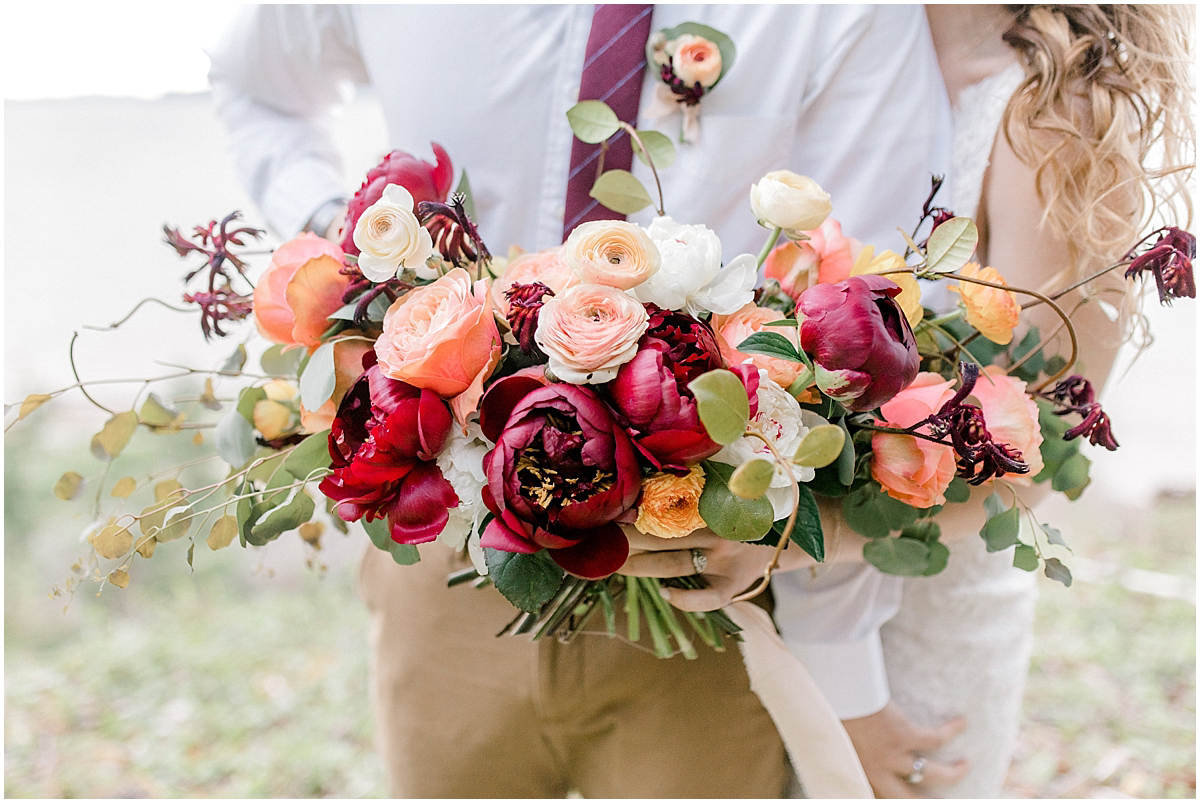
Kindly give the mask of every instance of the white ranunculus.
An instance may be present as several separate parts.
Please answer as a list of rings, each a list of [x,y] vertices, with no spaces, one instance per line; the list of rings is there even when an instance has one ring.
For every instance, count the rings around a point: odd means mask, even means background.
[[[805,231],[818,228],[832,212],[830,197],[813,179],[786,170],[768,172],[758,183],[751,186],[751,208],[760,224],[770,227],[777,227],[789,231]]]
[[[809,430],[803,419],[803,411],[796,399],[778,384],[769,379],[765,371],[759,370],[760,381],[757,396],[757,414],[750,420],[771,442],[777,452],[785,459],[790,459]],[[773,460],[769,448],[757,438],[745,437],[724,447],[710,459],[736,467],[754,458]],[[777,464],[767,496],[772,505],[776,520],[786,518],[792,511],[792,493],[788,474]],[[815,476],[815,469],[791,464],[792,473],[799,482],[810,482]]]
[[[713,231],[702,225],[679,224],[669,217],[657,217],[646,230],[662,257],[659,271],[630,291],[642,303],[653,303],[664,309],[681,310],[693,315],[704,313],[730,314],[752,300],[757,268],[756,259],[749,255],[741,255],[722,268],[721,242]]]
[[[432,278],[425,263],[434,253],[431,235],[420,223],[414,212],[414,199],[407,189],[392,183],[386,187],[380,199],[364,211],[355,225],[353,236],[354,243],[360,250],[358,265],[364,276],[374,282],[382,282],[394,277],[403,269],[413,269],[423,278]]]
[[[453,427],[444,447],[437,457],[436,462],[443,475],[454,490],[459,499],[459,505],[450,509],[448,522],[437,540],[456,551],[468,546],[470,538],[474,535],[477,542],[479,525],[487,512],[481,498],[482,489],[487,481],[483,466],[483,456],[491,447],[484,438],[478,424],[472,420],[467,426],[466,434],[457,426]]]

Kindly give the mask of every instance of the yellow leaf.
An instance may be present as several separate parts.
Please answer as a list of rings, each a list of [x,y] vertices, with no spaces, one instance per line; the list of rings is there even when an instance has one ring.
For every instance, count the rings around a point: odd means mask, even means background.
[[[238,533],[238,525],[235,516],[224,515],[214,523],[206,542],[210,549],[215,551],[229,546]]]
[[[133,477],[123,477],[115,483],[110,493],[111,497],[124,499],[129,497],[136,490],[137,484]]]
[[[53,490],[54,494],[59,498],[65,501],[69,501],[78,497],[84,486],[84,478],[76,472],[72,471],[68,471],[63,474],[56,483]]]
[[[157,540],[165,542],[184,537],[190,528],[192,519],[192,510],[188,508],[172,516],[163,528],[156,536]]]
[[[35,393],[28,396],[21,404],[18,416],[18,420],[22,420],[46,402],[50,400],[53,396],[46,394],[39,394]]]
[[[138,423],[137,413],[130,411],[114,415],[104,426],[102,430],[93,437],[91,447],[93,454],[100,459],[111,459],[115,457],[125,448],[137,427]]]
[[[157,543],[157,538],[153,536],[149,536],[142,539],[138,545],[136,551],[144,558],[150,558],[154,553]]]
[[[139,515],[139,529],[143,535],[161,535],[167,513],[187,496],[180,483],[174,479],[162,481],[156,484],[154,490],[156,502],[143,510]]]
[[[192,440],[195,445],[201,445],[204,443],[204,439],[203,435],[200,431],[196,431],[194,435]]]
[[[324,525],[321,521],[311,521],[303,524],[298,528],[298,533],[303,540],[311,545],[316,549],[320,549],[320,538],[323,533]]]
[[[134,538],[128,526],[120,527],[111,521],[98,533],[90,537],[89,541],[98,554],[107,559],[115,559],[123,557],[133,548]]]
[[[156,500],[163,503],[169,499],[173,501],[184,499],[185,494],[180,492],[183,487],[181,483],[176,480],[172,479],[162,481],[155,485],[154,491]]]
[[[222,405],[216,397],[214,392],[213,383],[211,378],[205,379],[205,385],[203,393],[200,399],[200,403],[206,408],[212,410],[220,410]]]
[[[130,578],[127,572],[121,569],[117,569],[109,574],[108,579],[112,584],[120,588],[126,588],[130,582]]]

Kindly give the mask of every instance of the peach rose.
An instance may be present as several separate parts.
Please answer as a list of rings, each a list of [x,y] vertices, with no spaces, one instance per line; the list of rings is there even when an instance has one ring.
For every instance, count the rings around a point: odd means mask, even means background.
[[[956,472],[956,456],[952,447],[907,435],[875,433],[872,438],[872,475],[889,496],[917,508],[928,508],[945,503],[945,492]],[[887,425],[906,427],[913,425],[940,409],[955,393],[953,380],[945,380],[937,373],[921,372],[912,383],[880,408]]]
[[[334,349],[335,387],[332,397],[316,410],[308,411],[299,401],[300,419],[303,430],[308,433],[320,432],[331,428],[338,407],[345,394],[363,373],[362,357],[375,346],[367,339],[344,339],[335,341]]]
[[[713,86],[720,77],[722,68],[722,59],[720,51],[716,44],[705,38],[690,34],[683,34],[671,42],[674,47],[672,68],[677,78],[690,87],[697,83],[706,88]]]
[[[986,338],[1000,345],[1006,345],[1011,342],[1014,329],[1018,323],[1020,307],[1016,294],[1012,292],[969,282],[961,282],[956,286],[949,289],[960,294],[966,310],[966,320]],[[999,272],[990,267],[981,268],[977,263],[969,263],[959,270],[959,275],[1008,286]]]
[[[685,536],[708,525],[698,512],[698,505],[705,483],[705,475],[702,468],[694,466],[682,477],[667,473],[656,473],[643,480],[641,497],[634,526],[640,532],[661,538],[673,538]]]
[[[415,288],[395,301],[385,313],[382,332],[375,346],[381,372],[387,376],[436,393],[446,398],[456,397],[476,385],[482,390],[482,383],[498,361],[501,350],[501,339],[490,302],[487,282],[482,280],[472,284],[469,274],[461,268],[454,268],[431,284]]]
[[[777,310],[759,307],[751,302],[731,315],[717,315],[713,317],[712,324],[722,357],[731,365],[751,362],[759,368],[767,371],[769,378],[785,389],[800,376],[804,369],[802,364],[763,355],[748,355],[737,350],[735,346],[757,331],[766,331],[778,334],[786,338],[797,348],[796,329],[791,327],[763,327],[768,323],[784,319],[783,314]]]
[[[327,316],[343,306],[342,295],[351,282],[350,277],[341,274],[343,251],[338,245],[309,232],[305,232],[277,248],[254,290],[254,313],[258,330],[268,340],[287,345],[302,345],[312,351],[320,344],[320,336],[331,326]]]
[[[594,284],[580,284],[568,289],[562,294],[546,299],[540,311],[534,340],[548,357],[548,369],[557,379],[574,384],[597,384],[613,380],[620,366],[632,359],[637,352],[639,340],[648,327],[649,317],[643,305],[631,296],[613,287]]]
[[[1044,465],[1040,451],[1040,446],[1043,440],[1039,421],[1037,404],[1026,394],[1026,383],[1005,373],[999,366],[987,366],[976,382],[971,395],[979,400],[988,431],[995,442],[1006,444],[1020,451],[1023,459],[1029,466],[1029,473],[1022,475],[1004,475],[1005,480],[1022,485],[1030,484],[1031,478],[1040,472]]]
[[[843,235],[840,222],[828,217],[818,229],[802,232],[810,239],[797,243],[788,241],[772,250],[764,263],[764,276],[779,282],[782,290],[795,298],[811,285],[818,283],[835,283],[849,277],[857,254],[863,249],[858,241]]]
[[[660,268],[661,258],[657,247],[646,232],[635,224],[624,221],[599,220],[582,223],[573,229],[563,246],[563,257],[583,283],[608,286],[627,290],[642,283]]]
[[[521,254],[510,261],[501,276],[493,284],[491,290],[492,303],[499,316],[506,319],[508,312],[508,300],[505,296],[506,291],[515,284],[540,282],[548,286],[557,294],[578,283],[579,279],[563,258],[562,246],[531,253]]]
[[[921,293],[917,280],[911,273],[895,273],[894,271],[906,269],[907,265],[903,257],[890,250],[886,250],[876,256],[873,246],[865,246],[857,256],[850,275],[862,275],[887,273],[886,278],[897,284],[901,289],[901,293],[894,298],[899,305],[910,325],[914,327],[923,318],[924,310],[921,299]]]

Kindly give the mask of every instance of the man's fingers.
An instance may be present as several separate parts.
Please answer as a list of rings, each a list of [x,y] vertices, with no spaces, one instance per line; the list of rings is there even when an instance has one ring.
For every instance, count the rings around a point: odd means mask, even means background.
[[[965,730],[967,723],[963,717],[959,717],[935,727],[914,727],[912,735],[912,749],[918,751],[930,751],[935,750],[943,746],[959,735]]]

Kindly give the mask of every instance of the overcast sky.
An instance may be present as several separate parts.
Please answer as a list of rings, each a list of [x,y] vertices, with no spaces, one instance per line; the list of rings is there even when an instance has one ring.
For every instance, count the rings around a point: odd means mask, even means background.
[[[206,90],[207,59],[202,49],[221,32],[239,3],[221,1],[153,3],[125,2],[88,3],[12,3],[5,8],[1,51],[4,98],[17,100],[98,95],[155,98],[169,92],[193,92]]]

